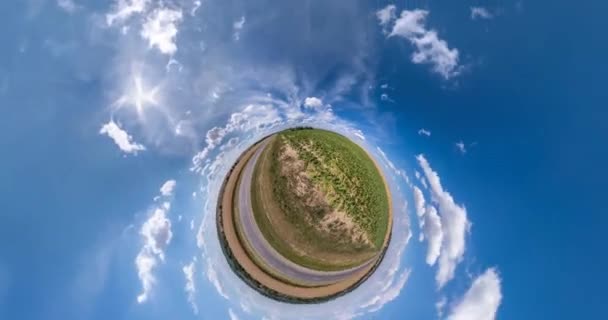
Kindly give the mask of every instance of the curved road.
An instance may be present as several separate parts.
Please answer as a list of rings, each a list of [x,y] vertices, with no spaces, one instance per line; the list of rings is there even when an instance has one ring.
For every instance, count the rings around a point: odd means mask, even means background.
[[[298,283],[305,283],[312,286],[326,285],[347,279],[369,266],[376,259],[371,259],[363,264],[354,268],[338,271],[323,271],[315,270],[303,267],[292,262],[284,257],[271,246],[264,237],[256,223],[251,204],[251,185],[253,174],[253,170],[261,153],[268,143],[268,140],[262,142],[247,163],[243,170],[238,188],[239,200],[237,218],[248,244],[252,247],[258,257],[260,257],[273,271],[287,279],[293,280]]]

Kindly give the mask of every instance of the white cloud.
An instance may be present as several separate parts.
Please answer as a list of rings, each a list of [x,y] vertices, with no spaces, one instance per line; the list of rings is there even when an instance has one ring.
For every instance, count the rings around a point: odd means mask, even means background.
[[[441,75],[446,79],[456,76],[459,72],[458,64],[459,54],[458,49],[449,49],[447,42],[438,38],[437,33],[431,30],[426,32],[423,36],[413,40],[413,42],[419,50],[413,54],[412,59],[413,62],[419,64],[429,63],[433,65],[433,70]]]
[[[461,154],[465,154],[467,151],[465,143],[462,141],[458,141],[460,142],[455,143],[455,145],[457,149]]]
[[[132,136],[130,135],[111,119],[109,122],[103,125],[99,132],[100,134],[104,134],[111,138],[115,143],[123,152],[131,154],[137,154],[138,151],[142,151],[146,149],[144,145],[133,142]]]
[[[483,19],[492,19],[494,16],[490,13],[488,9],[481,7],[472,7],[470,8],[471,12],[471,16],[470,14],[472,20]]]
[[[200,0],[195,0],[193,3],[193,7],[190,12],[191,16],[195,16],[197,11],[201,7],[202,3]]]
[[[400,273],[397,279],[393,278],[391,279],[392,283],[379,294],[375,296],[362,306],[363,309],[368,308],[368,312],[375,312],[379,310],[387,303],[393,300],[398,297],[410,276],[412,270],[407,270]]]
[[[232,309],[233,308],[229,308],[228,311],[230,320],[239,320],[239,318],[236,314]]]
[[[208,157],[210,152],[214,150],[224,139],[226,135],[236,132],[242,132],[252,130],[257,131],[280,123],[283,119],[278,109],[270,105],[254,105],[252,104],[247,106],[241,111],[231,114],[228,122],[222,127],[214,127],[207,131],[205,140],[207,144],[205,148],[198,153],[193,159],[194,171],[200,170],[203,166],[204,160]]]
[[[56,0],[57,4],[60,8],[69,13],[74,13],[78,8],[78,7],[74,1],[72,0]]]
[[[317,109],[319,109],[324,106],[322,100],[316,97],[307,97],[304,102],[304,106],[308,108]]]
[[[122,22],[126,20],[134,14],[140,13],[144,12],[148,5],[151,0],[116,0],[115,4],[112,12],[106,15],[106,22],[110,27],[116,21]]]
[[[429,137],[431,136],[431,131],[427,130],[423,128],[422,128],[418,130],[418,134],[421,135],[423,135]]]
[[[166,216],[166,212],[170,207],[170,203],[165,202],[154,209],[152,214],[142,225],[139,233],[144,241],[144,243],[136,258],[135,263],[138,271],[138,275],[142,284],[142,291],[137,298],[138,303],[143,303],[148,300],[150,293],[156,281],[153,271],[159,262],[164,262],[165,258],[165,249],[171,241],[173,235],[171,229],[171,221]]]
[[[246,21],[245,16],[241,16],[241,18],[233,23],[233,37],[235,41],[241,40],[240,39],[240,33],[244,26]]]
[[[389,169],[393,171],[396,175],[402,177],[409,185],[410,181],[408,176],[406,172],[402,169],[397,168],[394,164],[388,157],[384,151],[379,147],[376,147],[377,150],[382,159]]]
[[[459,53],[457,49],[450,49],[446,41],[439,38],[436,31],[425,27],[426,18],[429,12],[425,10],[416,9],[411,11],[407,10],[402,11],[400,17],[396,19],[393,25],[392,31],[388,33],[388,37],[398,36],[406,39],[416,47],[416,51],[411,55],[412,62],[418,64],[431,64],[433,71],[441,75],[446,80],[459,74]],[[379,17],[387,18],[386,11],[388,7],[377,12],[381,25],[385,26],[394,19],[383,20]]]
[[[501,285],[501,280],[494,268],[489,268],[481,275],[474,280],[471,286],[467,291],[461,301],[451,310],[450,315],[446,318],[449,320],[492,320],[496,318],[496,314],[502,300]]]
[[[182,14],[181,10],[175,10],[167,8],[158,8],[149,15],[142,27],[140,35],[147,40],[150,48],[155,47],[162,53],[168,55],[172,55],[178,50],[175,41],[178,31],[177,26],[182,19]]]
[[[208,258],[207,265],[207,270],[206,274],[208,279],[215,288],[220,296],[221,296],[228,301],[229,297],[224,288],[218,277],[215,264],[211,261]]]
[[[405,38],[409,40],[414,39],[419,36],[422,36],[428,32],[425,27],[426,18],[429,12],[425,10],[416,9],[411,11],[407,10],[403,10],[399,18],[395,20],[392,30],[389,36],[400,36]]]
[[[166,216],[166,206],[163,206],[155,209],[149,218],[142,226],[140,232],[145,241],[144,248],[160,258],[162,260],[164,260],[164,250],[170,242],[172,238],[171,221]]]
[[[390,22],[396,18],[396,6],[394,5],[389,5],[384,8],[377,11],[376,13],[376,17],[378,18],[380,26],[384,28],[386,28]]]
[[[456,204],[450,193],[444,190],[441,184],[440,178],[437,173],[433,171],[425,157],[418,154],[417,159],[429,183],[433,201],[438,204],[438,209],[440,216],[443,235],[443,239],[436,278],[438,286],[442,287],[454,277],[454,273],[457,266],[461,261],[465,252],[466,242],[466,235],[470,228],[470,223],[467,218],[467,213],[465,208]]]
[[[172,179],[167,181],[161,186],[160,191],[163,196],[169,196],[173,195],[173,192],[176,185],[176,181]]]
[[[443,232],[440,218],[438,215],[436,208],[431,205],[426,206],[423,192],[418,187],[414,186],[413,189],[413,195],[415,208],[419,224],[420,232],[419,240],[422,241],[426,239],[428,244],[427,248],[426,263],[432,266],[435,264],[440,254],[441,247],[443,240]]]
[[[428,206],[424,218],[425,219],[423,231],[428,243],[426,261],[427,264],[433,266],[436,262],[440,254],[441,247],[443,240],[443,233],[441,221],[436,209],[432,206]]]
[[[196,288],[194,279],[196,258],[192,258],[194,259],[187,265],[183,267],[182,271],[183,271],[186,283],[184,289],[186,293],[189,304],[190,303],[193,310],[194,314],[198,314],[198,306],[195,300]]]
[[[416,186],[414,186],[413,189],[413,196],[415,209],[418,220],[419,228],[421,232],[419,236],[419,241],[423,241],[425,237],[423,232],[422,231],[422,230],[424,226],[424,217],[426,208],[425,207],[425,199],[423,194],[421,190]]]
[[[153,274],[153,269],[157,266],[157,261],[155,257],[148,252],[141,250],[136,258],[136,267],[138,271],[138,276],[142,284],[142,291],[137,297],[138,303],[143,303],[147,301],[153,286],[156,282],[156,280]]]
[[[414,198],[414,202],[416,213],[419,218],[423,217],[425,213],[425,200],[424,196],[422,192],[418,187],[414,186],[413,191],[414,189],[414,195],[413,193]]]
[[[384,93],[382,93],[380,97],[381,101],[395,102],[394,101],[394,100],[390,98],[388,94]]]
[[[440,319],[443,318],[443,315],[445,307],[447,303],[447,298],[444,296],[442,296],[435,304],[436,311],[438,316]]]

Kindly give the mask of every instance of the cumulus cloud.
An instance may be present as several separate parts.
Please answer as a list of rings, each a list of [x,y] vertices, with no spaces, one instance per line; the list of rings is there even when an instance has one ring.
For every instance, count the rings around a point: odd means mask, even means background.
[[[142,291],[137,297],[138,303],[143,303],[147,301],[150,293],[154,284],[156,283],[156,279],[153,274],[153,270],[157,264],[157,260],[150,253],[146,252],[140,251],[135,261],[137,270],[138,272],[138,276],[142,284]]]
[[[165,215],[170,207],[170,202],[165,202],[151,210],[153,211],[149,217],[142,225],[139,233],[142,238],[144,243],[135,260],[139,278],[142,284],[142,291],[137,298],[138,303],[143,303],[147,301],[156,281],[154,274],[154,270],[159,262],[165,262],[165,250],[171,241],[173,234],[171,228],[171,220]]]
[[[427,248],[426,263],[432,266],[435,264],[440,254],[441,247],[443,240],[443,232],[440,218],[435,207],[431,205],[426,206],[426,203],[423,192],[417,186],[413,186],[413,196],[416,214],[418,219],[420,232],[419,240],[422,241],[426,239],[428,244]]]
[[[241,40],[240,39],[240,34],[245,24],[246,20],[245,16],[241,16],[241,18],[233,23],[233,37],[235,41]]]
[[[144,240],[144,249],[150,252],[164,261],[164,250],[170,242],[172,238],[171,221],[166,216],[166,212],[169,206],[165,205],[155,209],[150,217],[141,227],[140,233]]]
[[[155,47],[162,53],[168,55],[173,55],[177,50],[175,39],[178,33],[178,29],[177,26],[182,19],[182,14],[181,10],[177,10],[166,8],[157,8],[147,18],[145,23],[144,23],[140,34],[143,39],[147,40],[150,48]]]
[[[126,20],[132,16],[132,15],[144,12],[148,5],[151,0],[116,0],[112,11],[106,15],[106,23],[110,26],[117,22],[122,22]]]
[[[439,38],[437,32],[432,29],[427,29],[425,25],[429,11],[417,9],[411,11],[407,10],[403,10],[398,18],[394,19],[394,17],[388,16],[385,11],[388,7],[377,12],[380,25],[384,27],[388,25],[390,21],[394,21],[392,29],[387,35],[389,37],[401,37],[407,40],[416,47],[416,51],[412,54],[411,59],[413,63],[420,64],[428,64],[432,65],[432,70],[440,75],[445,79],[449,79],[457,75],[460,71],[459,64],[459,53],[457,49],[450,49],[446,41]],[[387,17],[391,17],[387,20],[382,20]]]
[[[116,123],[112,119],[109,122],[103,125],[98,134],[106,135],[111,138],[120,149],[124,152],[130,154],[137,154],[138,151],[142,151],[146,149],[144,145],[133,142],[132,136],[130,135]]]
[[[389,5],[384,8],[377,11],[376,13],[376,17],[378,18],[380,26],[384,28],[388,27],[389,23],[396,18],[396,6],[394,5]]]
[[[423,231],[428,243],[426,259],[426,264],[433,266],[436,262],[440,254],[441,247],[443,240],[443,233],[441,221],[436,209],[432,206],[428,206],[426,213],[424,217],[424,222]]]
[[[467,213],[465,208],[456,204],[451,194],[444,189],[441,183],[439,175],[431,168],[429,163],[423,155],[418,155],[417,160],[429,184],[433,202],[437,204],[443,235],[441,250],[438,261],[438,270],[436,276],[437,285],[441,288],[454,277],[455,269],[462,260],[466,247],[466,237],[471,225],[467,217]]]
[[[316,97],[307,97],[304,102],[304,106],[308,108],[317,109],[323,107],[323,103],[322,100]]]
[[[425,136],[430,137],[431,135],[431,131],[430,131],[426,129],[422,128],[418,130],[418,134],[422,136]]]
[[[173,195],[173,192],[176,185],[176,181],[172,179],[167,181],[161,186],[160,191],[162,196],[169,196]]]
[[[425,200],[424,196],[422,192],[418,187],[414,186],[413,189],[413,196],[415,207],[416,213],[419,218],[423,217],[425,213]]]
[[[450,320],[492,320],[496,318],[496,314],[502,300],[501,285],[501,279],[494,268],[490,268],[474,280],[471,286],[467,291],[461,301],[453,307],[447,319]]]
[[[471,7],[470,9],[471,13],[470,15],[472,20],[483,19],[491,19],[495,16],[493,16],[488,9],[481,7]]]
[[[185,265],[182,269],[185,279],[185,285],[184,289],[186,293],[188,301],[193,309],[194,314],[198,314],[198,306],[195,300],[196,289],[196,285],[194,280],[195,268],[196,257],[194,257],[192,261],[187,265]]]

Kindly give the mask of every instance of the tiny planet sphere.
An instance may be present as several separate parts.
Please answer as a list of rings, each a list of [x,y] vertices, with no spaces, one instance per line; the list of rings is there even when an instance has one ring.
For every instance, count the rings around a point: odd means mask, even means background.
[[[229,265],[236,275],[259,293],[276,300],[291,303],[321,303],[343,295],[355,289],[371,275],[381,262],[390,242],[392,225],[392,211],[389,187],[378,165],[363,148],[346,137],[331,131],[306,127],[285,130],[265,137],[243,152],[226,175],[218,198],[217,213],[217,228],[221,247]]]

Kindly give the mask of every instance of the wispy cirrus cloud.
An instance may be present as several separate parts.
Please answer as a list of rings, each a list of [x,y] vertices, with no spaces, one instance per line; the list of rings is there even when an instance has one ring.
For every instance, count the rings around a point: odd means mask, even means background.
[[[490,19],[494,18],[494,15],[487,9],[483,7],[475,7],[475,6],[470,8],[471,13],[470,16],[472,20],[483,19]]]
[[[463,141],[459,141],[454,144],[458,151],[463,155],[467,153],[467,148],[464,142]]]
[[[431,131],[423,128],[422,128],[418,130],[418,134],[422,136],[430,137],[431,135]]]
[[[57,0],[56,2],[59,7],[68,13],[70,13],[71,14],[76,12],[79,8],[79,6],[72,0]]]
[[[148,218],[141,226],[139,233],[143,241],[143,245],[135,259],[135,263],[142,286],[142,291],[137,297],[137,303],[143,303],[148,301],[151,292],[156,282],[154,271],[158,264],[165,261],[165,249],[170,243],[173,237],[172,226],[171,220],[167,217],[167,213],[170,209],[171,205],[168,199],[154,206]],[[170,194],[162,194],[162,190],[167,183],[165,183],[161,189],[161,194],[166,198],[170,196]]]
[[[185,284],[184,289],[187,295],[187,299],[191,306],[194,314],[198,314],[199,310],[198,305],[195,300],[195,296],[197,289],[195,280],[196,264],[197,260],[195,256],[192,261],[188,264],[183,267],[182,270],[184,274],[185,280]]]
[[[240,40],[240,36],[241,32],[243,29],[246,22],[246,20],[245,16],[241,16],[239,20],[235,21],[233,24],[233,37],[235,41],[236,41]]]
[[[438,269],[436,275],[436,279],[437,285],[441,288],[454,277],[455,269],[462,260],[466,249],[466,236],[470,229],[472,223],[468,220],[466,209],[456,203],[451,194],[443,188],[439,175],[431,168],[429,163],[423,155],[419,155],[416,157],[428,182],[433,202],[437,204],[440,218],[441,228],[443,236],[440,253],[438,259]]]

